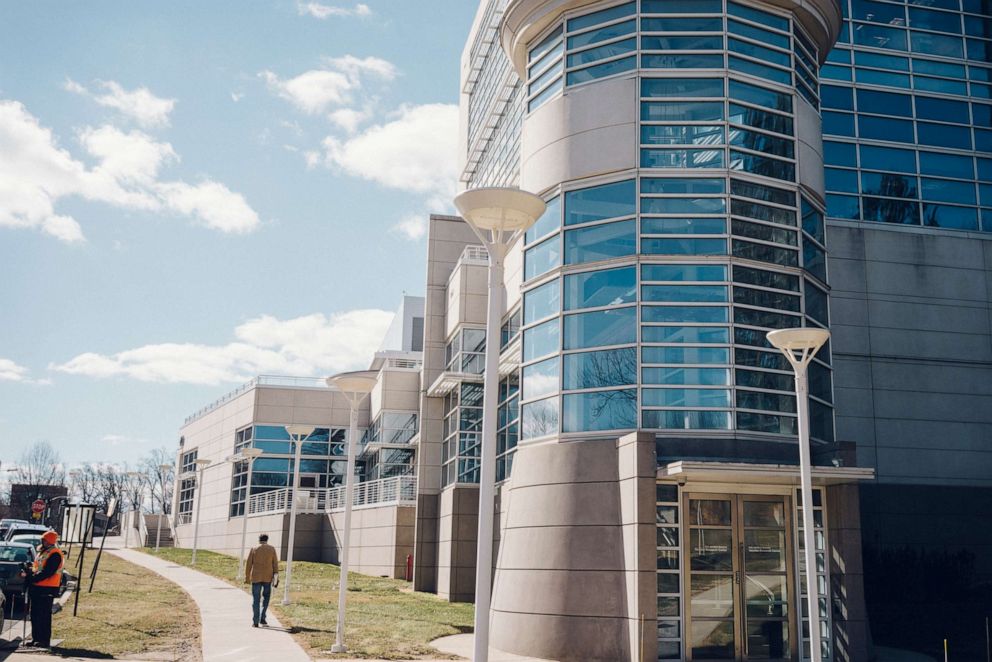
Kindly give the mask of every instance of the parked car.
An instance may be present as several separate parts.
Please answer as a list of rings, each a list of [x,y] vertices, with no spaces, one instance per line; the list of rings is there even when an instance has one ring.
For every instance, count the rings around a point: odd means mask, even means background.
[[[10,528],[15,525],[26,525],[30,523],[25,520],[15,519],[8,519],[10,518],[0,520],[0,541],[4,540]]]
[[[25,580],[20,575],[24,563],[33,563],[36,556],[35,548],[31,544],[8,542],[1,542],[0,547],[0,580],[3,586],[3,592],[8,600],[22,594],[25,588]]]
[[[28,534],[24,533],[13,535],[8,542],[16,542],[30,544],[37,549],[41,544],[41,535],[34,533]]]
[[[25,534],[40,536],[51,528],[43,525],[29,524],[17,524],[8,529],[6,536],[3,540],[7,541],[11,540],[13,536]]]

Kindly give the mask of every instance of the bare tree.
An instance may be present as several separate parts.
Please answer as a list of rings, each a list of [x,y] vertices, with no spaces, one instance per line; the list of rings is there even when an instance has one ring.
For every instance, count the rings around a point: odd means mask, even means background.
[[[171,510],[175,478],[174,454],[163,447],[154,450],[141,461],[141,469],[145,476],[145,481],[149,488],[151,499],[148,511],[168,514]],[[161,466],[169,466],[164,471]]]
[[[64,486],[66,477],[65,468],[57,451],[46,441],[40,441],[34,443],[21,455],[15,476],[16,482],[34,487],[47,486]]]

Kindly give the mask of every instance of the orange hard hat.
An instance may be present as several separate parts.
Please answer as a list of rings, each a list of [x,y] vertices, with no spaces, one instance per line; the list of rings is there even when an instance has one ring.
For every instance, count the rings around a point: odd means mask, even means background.
[[[41,539],[44,544],[51,545],[55,545],[58,539],[58,535],[56,531],[50,530],[42,534]]]

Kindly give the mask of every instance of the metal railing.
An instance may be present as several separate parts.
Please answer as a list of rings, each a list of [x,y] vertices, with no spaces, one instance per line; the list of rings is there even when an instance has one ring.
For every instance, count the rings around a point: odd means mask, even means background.
[[[423,364],[422,360],[398,358],[388,358],[385,363],[385,368],[390,369],[406,369],[419,370]]]
[[[399,504],[416,504],[417,480],[415,476],[399,476],[355,485],[353,507],[360,507]],[[343,509],[345,504],[345,486],[331,488],[300,488],[297,506],[297,513],[324,513]],[[283,488],[250,496],[247,511],[249,516],[285,513],[291,510],[293,488]]]
[[[175,517],[175,525],[178,526],[192,523],[193,519],[193,514],[190,510],[190,512],[182,512],[178,513]]]
[[[462,254],[459,259],[459,262],[480,262],[488,264],[488,253],[485,247],[481,245],[467,245],[464,249]]]
[[[268,386],[310,388],[327,388],[325,381],[321,378],[309,377],[296,377],[265,375],[261,375],[245,383],[190,415],[184,421],[184,426],[189,424],[246,392],[258,386]]]

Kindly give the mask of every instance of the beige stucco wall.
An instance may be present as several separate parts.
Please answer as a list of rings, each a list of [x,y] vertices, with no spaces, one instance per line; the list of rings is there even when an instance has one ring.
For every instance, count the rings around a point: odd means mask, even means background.
[[[349,569],[362,574],[403,579],[406,575],[406,558],[414,552],[414,527],[416,514],[414,506],[388,506],[354,509],[352,515]],[[344,511],[338,511],[327,516],[322,534],[322,561],[336,564],[340,562],[340,550],[343,543]]]

